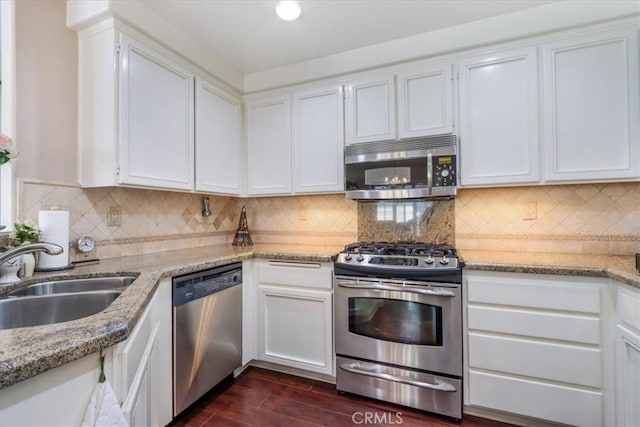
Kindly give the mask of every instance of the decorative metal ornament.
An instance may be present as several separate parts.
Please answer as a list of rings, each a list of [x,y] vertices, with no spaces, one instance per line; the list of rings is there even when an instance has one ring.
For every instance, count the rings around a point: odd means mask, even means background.
[[[234,239],[232,243],[233,246],[252,246],[253,242],[249,232],[245,207],[243,205],[241,212],[239,223]]]

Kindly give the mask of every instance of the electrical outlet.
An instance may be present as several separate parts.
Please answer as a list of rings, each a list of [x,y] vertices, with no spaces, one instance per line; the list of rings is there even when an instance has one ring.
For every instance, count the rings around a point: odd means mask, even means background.
[[[533,220],[537,219],[537,202],[533,201],[534,202],[525,202],[524,205],[523,219],[526,220]]]
[[[121,224],[121,207],[119,206],[110,206],[108,210],[107,223],[108,226],[120,226]]]

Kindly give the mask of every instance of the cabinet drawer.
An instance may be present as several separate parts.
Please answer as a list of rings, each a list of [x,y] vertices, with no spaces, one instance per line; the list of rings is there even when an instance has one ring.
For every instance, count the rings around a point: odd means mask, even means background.
[[[488,275],[475,273],[467,276],[468,293],[468,302],[473,303],[482,303],[500,305],[586,313],[599,314],[601,309],[600,282],[591,278],[579,278],[580,282],[574,279],[555,276],[546,277],[542,275],[530,277],[525,277],[515,274],[498,275],[494,273]]]
[[[596,317],[535,311],[531,311],[520,309],[503,308],[479,306],[468,306],[468,326],[470,330],[485,331],[547,339],[570,341],[579,343],[599,345],[601,341],[600,328],[600,319]]]
[[[518,375],[598,388],[602,387],[601,368],[600,362],[601,351],[596,349],[522,339],[492,336],[474,333],[469,333],[469,367],[478,368]]]
[[[470,404],[523,415],[572,425],[585,426],[602,425],[602,394],[598,392],[583,390],[557,385],[547,384],[534,381],[491,374],[471,370],[469,375],[470,389]]]
[[[631,328],[640,333],[640,292],[637,292],[630,289],[626,289],[621,286],[618,286],[617,298],[619,323]]]
[[[308,288],[325,289],[332,289],[332,271],[330,267],[325,266],[321,263],[317,262],[268,261],[268,262],[258,264],[258,282],[262,284],[284,285]]]

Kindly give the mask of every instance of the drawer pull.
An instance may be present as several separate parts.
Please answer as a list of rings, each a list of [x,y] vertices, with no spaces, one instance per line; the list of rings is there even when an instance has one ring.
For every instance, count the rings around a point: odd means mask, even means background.
[[[452,385],[439,379],[435,379],[434,383],[427,382],[405,377],[392,375],[374,370],[367,369],[359,363],[353,363],[349,364],[344,364],[340,366],[340,369],[354,374],[372,377],[378,379],[390,381],[433,390],[447,392],[455,392],[456,388]]]
[[[276,261],[269,261],[269,265],[276,267],[282,267],[305,268],[318,269],[322,266],[320,263],[298,262]]]

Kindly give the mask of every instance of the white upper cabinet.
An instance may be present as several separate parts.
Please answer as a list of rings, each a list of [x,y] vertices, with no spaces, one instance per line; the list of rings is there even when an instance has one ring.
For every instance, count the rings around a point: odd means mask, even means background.
[[[196,150],[196,178],[195,187],[196,191],[214,192],[228,194],[240,194],[241,154],[241,103],[237,98],[223,91],[204,79],[197,77],[196,82],[195,138]]]
[[[336,191],[342,191],[344,187],[344,160],[343,155],[344,147],[343,92],[341,87],[333,87],[295,93],[293,99],[293,112],[294,134],[293,144],[294,162],[294,192],[301,193]]]
[[[543,46],[545,133],[546,181],[619,179],[639,177],[640,173],[640,121],[638,80],[639,76],[638,61],[637,29],[626,31],[612,31],[548,43]]]
[[[418,137],[450,133],[453,133],[452,82],[451,64],[441,64],[410,69],[397,73],[398,87],[398,138],[405,138]]]
[[[392,140],[396,138],[395,95],[395,80],[393,75],[382,75],[377,77],[354,80],[348,83],[346,97],[346,118],[345,122],[346,132],[346,145],[364,142],[387,140]]]
[[[527,183],[539,182],[538,101],[536,48],[528,48],[486,55],[461,61],[458,65],[460,86],[460,139],[461,185],[481,185]]]
[[[272,194],[286,194],[291,193],[291,173],[292,167],[291,158],[291,118],[290,99],[289,95],[248,101],[246,105],[247,111],[248,189],[249,195]]]
[[[210,81],[198,77],[195,89],[196,72],[193,66],[176,55],[124,24],[112,19],[107,19],[79,32],[78,143],[79,183],[84,187],[129,186],[175,190],[240,194],[242,168],[241,155],[241,103],[237,98],[218,88]]]
[[[453,133],[452,64],[445,63],[411,67],[392,73],[350,81],[347,85],[345,111],[346,145],[365,142],[391,140]],[[397,106],[396,103],[396,80],[397,84]]]
[[[190,190],[194,188],[194,159],[193,104],[194,98],[193,75],[180,65],[170,60],[154,50],[126,35],[121,34],[120,88],[119,109],[120,168],[119,183],[124,184]]]

